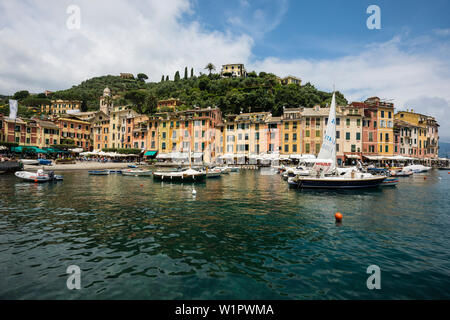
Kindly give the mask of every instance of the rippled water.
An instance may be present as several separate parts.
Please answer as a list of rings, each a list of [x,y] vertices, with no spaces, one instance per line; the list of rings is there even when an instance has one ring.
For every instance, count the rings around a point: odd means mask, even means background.
[[[262,175],[257,171],[234,173],[195,186],[197,197],[192,197],[192,185],[153,182],[150,177],[104,176],[88,176],[87,172],[64,172],[64,182],[52,184],[33,184],[20,182],[14,175],[0,175],[0,298],[7,299],[369,299],[450,298],[450,176],[447,171],[434,171],[429,174],[400,179],[399,187],[356,192],[291,191],[278,175]],[[368,290],[366,268],[374,263],[381,268],[381,290]],[[81,290],[68,290],[66,269],[70,264],[81,267]],[[343,225],[335,225],[334,214],[337,210],[344,214]]]

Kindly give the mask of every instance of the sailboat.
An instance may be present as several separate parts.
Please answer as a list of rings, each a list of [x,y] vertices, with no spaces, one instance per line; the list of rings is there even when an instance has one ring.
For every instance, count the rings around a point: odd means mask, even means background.
[[[207,176],[206,172],[194,170],[191,166],[192,164],[192,156],[189,142],[189,168],[183,170],[175,171],[158,171],[153,173],[154,180],[162,181],[181,182],[204,182]]]
[[[356,168],[342,169],[336,167],[336,108],[335,91],[333,93],[326,132],[323,138],[322,145],[320,151],[309,176],[302,176],[298,175],[287,180],[290,187],[302,189],[305,188],[330,189],[352,189],[378,187],[386,178],[385,176],[375,176],[371,174],[358,171]]]

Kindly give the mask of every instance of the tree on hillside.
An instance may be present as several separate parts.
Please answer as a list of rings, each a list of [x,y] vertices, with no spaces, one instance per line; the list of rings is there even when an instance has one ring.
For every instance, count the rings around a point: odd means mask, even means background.
[[[139,114],[143,114],[143,110],[147,97],[147,93],[143,90],[131,90],[125,94],[125,99],[131,101],[136,110]]]
[[[179,81],[180,79],[180,75],[179,71],[176,71],[174,78],[174,81]]]
[[[184,75],[184,79],[188,79],[188,69],[186,65]]]
[[[195,69],[191,68],[191,79],[194,75],[194,70]]]
[[[215,70],[215,66],[211,63],[208,63],[204,69],[206,69],[210,72],[208,73],[211,74],[212,70]]]
[[[21,90],[23,91],[19,91],[14,94],[13,97],[16,100],[21,100],[26,98],[30,95],[28,91],[26,90]]]
[[[162,75],[161,82],[164,82],[165,78],[164,80],[164,75]]]
[[[169,76],[167,74],[166,79],[165,81],[169,81]]]
[[[142,73],[138,73],[137,76],[138,81],[141,81],[146,82],[144,81],[148,79],[148,76],[146,74]]]

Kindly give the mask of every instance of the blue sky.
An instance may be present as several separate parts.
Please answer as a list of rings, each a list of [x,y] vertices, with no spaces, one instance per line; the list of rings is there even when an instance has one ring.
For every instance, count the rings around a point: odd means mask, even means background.
[[[249,1],[238,0],[222,1],[198,0],[194,2],[195,16],[207,29],[248,33],[253,34],[255,42],[252,52],[255,57],[261,59],[268,56],[274,56],[284,59],[298,58],[298,57],[319,59],[343,56],[374,42],[383,42],[388,41],[400,33],[406,33],[412,37],[425,35],[437,29],[450,29],[450,1],[445,0],[427,1],[407,1],[403,0],[389,1],[367,1],[363,0],[329,1],[322,0],[312,1],[300,1],[296,0],[284,1],[271,0]],[[382,30],[369,30],[366,26],[366,21],[369,16],[366,12],[367,7],[372,4],[380,6],[382,19]],[[236,15],[242,18],[244,26],[236,25],[229,19]],[[261,10],[266,18],[260,21],[253,18],[255,10]],[[272,29],[269,25],[279,17]]]
[[[334,83],[349,101],[360,101],[372,96],[393,100],[397,110],[410,109],[436,117],[441,125],[440,138],[450,142],[450,62],[450,0],[412,1],[318,0],[314,1],[284,0],[75,0],[28,0],[24,1],[0,1],[0,94],[10,94],[23,89],[33,92],[66,89],[92,77],[123,72],[146,73],[152,81],[159,81],[162,75],[169,75],[171,80],[176,71],[183,71],[186,66],[194,68],[195,73],[206,72],[205,65],[212,61],[218,73],[222,64],[236,62],[244,63],[248,70],[272,72],[280,76],[294,75],[322,90],[331,91]],[[366,27],[367,7],[374,4],[381,8],[381,30],[370,30]],[[68,21],[73,17],[69,9],[75,5],[78,9],[79,28],[69,28]]]

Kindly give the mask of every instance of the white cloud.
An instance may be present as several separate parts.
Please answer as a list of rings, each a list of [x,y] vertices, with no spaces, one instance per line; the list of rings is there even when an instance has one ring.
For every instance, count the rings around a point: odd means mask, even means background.
[[[196,21],[186,23],[182,16],[193,14],[189,0],[167,0],[127,1],[123,0],[105,1],[58,1],[50,5],[37,0],[24,2],[14,1],[4,1],[0,3],[0,93],[12,93],[20,89],[26,89],[37,92],[47,89],[64,89],[93,76],[126,72],[136,73],[141,72],[147,73],[152,81],[159,81],[162,74],[168,74],[172,80],[175,70],[183,71],[185,66],[194,67],[196,72],[206,72],[203,68],[209,61],[217,65],[231,61],[247,61],[250,54],[253,41],[248,35],[237,35],[227,32],[205,32]],[[69,30],[65,24],[69,16],[66,12],[67,7],[74,3],[81,8],[81,30]]]
[[[449,48],[448,44],[442,44],[432,49],[428,44],[428,50],[424,51],[416,50],[417,41],[411,40],[412,46],[408,46],[410,40],[405,40],[400,37],[396,37],[389,42],[370,45],[352,55],[339,58],[318,60],[310,59],[301,59],[283,60],[271,57],[256,61],[250,65],[248,69],[263,70],[283,76],[291,74],[302,78],[304,82],[310,82],[320,89],[331,91],[334,83],[336,84],[336,89],[344,93],[347,99],[351,101],[360,101],[372,96],[378,96],[385,99],[392,99],[397,109],[401,109],[414,107],[416,111],[436,117],[441,126],[441,137],[450,140],[450,119],[443,116],[444,112],[448,114],[450,103],[450,62],[448,58]],[[429,101],[433,102],[431,107]],[[410,103],[414,101],[414,106]]]

